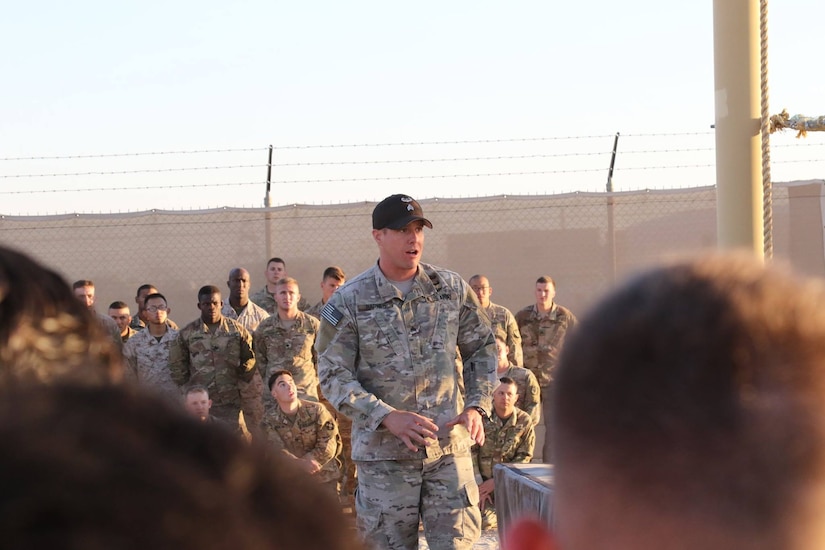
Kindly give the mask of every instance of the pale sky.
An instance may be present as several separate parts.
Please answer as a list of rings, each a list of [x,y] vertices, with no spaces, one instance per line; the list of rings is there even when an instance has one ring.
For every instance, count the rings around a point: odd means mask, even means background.
[[[355,2],[203,1],[195,2],[18,2],[5,4],[0,22],[0,214],[130,211],[263,205],[268,144],[275,146],[272,203],[335,203],[378,199],[399,191],[419,198],[604,191],[614,134],[621,131],[614,183],[616,190],[714,185],[713,3],[642,0],[574,2]],[[817,30],[825,17],[822,0],[782,0],[770,3],[770,112],[825,116],[825,43]],[[772,138],[773,180],[825,179],[825,136],[817,133],[798,141],[791,132]],[[115,154],[132,156],[22,160],[8,159]],[[146,155],[138,153],[229,150],[228,152]]]

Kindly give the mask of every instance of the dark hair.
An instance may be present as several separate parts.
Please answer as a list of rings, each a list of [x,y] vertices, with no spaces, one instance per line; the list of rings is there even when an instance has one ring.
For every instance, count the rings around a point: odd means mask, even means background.
[[[124,309],[124,308],[128,309],[129,306],[124,302],[122,301],[114,301],[116,302],[112,302],[109,306],[108,309]]]
[[[280,263],[284,265],[284,269],[286,267],[286,263],[282,258],[276,257],[271,257],[267,262],[267,266],[271,263]]]
[[[146,283],[139,286],[136,292],[136,298],[139,297],[140,293],[145,290],[156,289],[158,288],[156,286],[151,284]]]
[[[25,549],[54,548],[95,548],[189,550],[278,548],[282,549],[353,550],[360,547],[345,522],[336,499],[286,459],[276,456],[267,457],[257,446],[250,446],[233,434],[191,418],[162,399],[120,387],[77,387],[59,385],[0,393],[0,526],[5,547]]]
[[[551,284],[555,289],[556,285],[556,284],[553,278],[547,275],[542,275],[536,280],[536,284]]]
[[[158,292],[147,295],[144,301],[144,305],[149,299],[154,299],[158,298],[163,299],[163,300],[168,306],[168,301],[164,295]]]
[[[281,369],[273,372],[269,378],[267,383],[270,391],[272,390],[272,388],[276,381],[280,376],[287,375],[294,379],[293,374],[289,371],[285,369]]]
[[[72,290],[75,290],[80,288],[89,287],[95,287],[94,283],[90,280],[76,280],[72,285]]]
[[[54,271],[41,265],[22,253],[0,246],[0,386],[11,383],[51,381],[64,378],[85,382],[96,383],[118,379],[122,376],[122,361],[120,353],[114,346],[111,336],[105,333],[94,315],[76,299],[66,281]]]
[[[516,385],[516,382],[510,377],[506,376],[499,378],[499,382],[502,384],[512,385]]]
[[[589,313],[565,344],[555,379],[556,477],[559,487],[591,475],[603,484],[599,490],[636,505],[755,536],[766,536],[788,527],[785,522],[797,512],[801,493],[823,474],[820,465],[825,459],[825,294],[822,287],[764,267],[750,257],[717,256],[657,269],[638,277],[611,294]],[[582,472],[571,477],[567,470]]]
[[[198,299],[205,296],[210,296],[216,294],[220,295],[221,293],[220,289],[216,286],[212,285],[205,285],[199,289],[198,294]]]
[[[342,269],[336,266],[330,266],[325,269],[323,273],[322,282],[324,279],[331,278],[340,281],[346,280],[345,274]]]

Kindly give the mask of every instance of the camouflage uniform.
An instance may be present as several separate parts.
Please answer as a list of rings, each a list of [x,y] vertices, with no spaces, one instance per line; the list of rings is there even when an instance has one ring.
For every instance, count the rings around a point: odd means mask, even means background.
[[[127,333],[125,336],[122,334],[120,335],[122,343],[124,344],[133,336],[138,332],[130,327],[127,327]]]
[[[320,315],[323,308],[325,304],[323,301],[320,301],[305,310],[305,313],[314,317],[320,320]]]
[[[115,344],[118,350],[122,352],[123,346],[123,341],[121,337],[121,332],[115,321],[109,316],[93,311],[93,313],[104,331],[104,333],[110,336]]]
[[[132,318],[132,320],[130,323],[130,328],[136,331],[141,331],[147,326],[139,317],[137,312]],[[168,327],[177,331],[179,330],[179,326],[173,321],[167,318],[166,324]]]
[[[159,341],[146,330],[139,331],[125,343],[123,352],[126,360],[126,378],[143,386],[150,387],[179,404],[181,399],[181,394],[178,386],[172,379],[169,362],[170,349],[178,334],[176,330],[168,329]]]
[[[242,406],[245,411],[252,410],[259,405],[254,401],[261,396],[244,391],[255,374],[255,361],[252,349],[252,338],[248,331],[234,320],[222,317],[214,333],[210,333],[206,324],[199,318],[181,329],[170,350],[170,370],[173,381],[180,386],[190,383],[206,386],[213,403],[211,412],[234,427],[238,427],[238,417]]]
[[[532,421],[529,415],[516,407],[510,418],[502,419],[495,412],[488,418],[484,418],[485,441],[483,446],[474,445],[473,452],[474,464],[483,481],[493,479],[493,468],[496,464],[505,463],[529,463],[533,455],[535,443],[535,435]],[[482,515],[485,529],[493,528],[496,524],[495,507],[493,502],[486,505]]]
[[[265,285],[262,289],[250,295],[249,299],[269,313],[271,315],[275,315],[277,312],[277,304],[273,294],[269,292]],[[310,308],[310,304],[302,295],[298,304],[298,309],[303,312]]]
[[[468,430],[461,424],[448,429],[444,424],[459,415],[466,407],[477,406],[488,412],[496,367],[494,339],[485,315],[479,313],[477,297],[456,273],[421,263],[409,293],[404,297],[376,265],[335,291],[322,312],[321,330],[316,343],[321,389],[334,406],[353,420],[352,455],[358,466],[359,485],[356,500],[359,530],[378,547],[417,548],[419,518],[423,519],[427,540],[432,548],[470,548],[479,535],[478,490],[473,478]],[[427,417],[440,427],[438,441],[412,452],[381,423],[394,410],[414,412]],[[457,346],[465,362],[460,373],[456,366]],[[459,392],[459,379],[462,375],[467,397]]]
[[[251,432],[260,424],[264,411],[264,403],[269,396],[260,374],[256,371],[249,386],[243,390],[249,390],[249,396],[242,395],[242,399],[248,398],[250,403],[254,402],[255,406],[244,411],[244,422],[247,432]],[[251,333],[255,331],[260,323],[270,316],[268,312],[250,300],[238,315],[227,299],[222,308],[221,313],[225,317],[235,320]],[[255,398],[263,395],[263,399]]]
[[[551,416],[552,406],[552,394],[551,387],[555,370],[566,333],[576,325],[576,317],[566,308],[554,303],[550,311],[540,317],[535,305],[528,306],[517,312],[516,318],[522,337],[522,347],[524,355],[524,366],[533,372],[540,384],[542,403],[542,415],[545,427],[545,434],[542,453],[542,461],[549,463],[552,459],[552,420]]]
[[[516,366],[511,364],[504,372],[498,371],[497,378],[509,377],[514,381],[517,387],[517,400],[515,405],[530,416],[534,426],[539,424],[540,418],[540,387],[533,373],[529,370],[523,367]]]
[[[264,309],[250,300],[239,315],[227,300],[223,306],[221,312],[223,316],[237,321],[249,331],[250,333],[254,331],[263,320],[269,317],[269,313]]]
[[[509,350],[508,357],[511,363],[519,366],[523,366],[522,340],[515,318],[511,312],[503,306],[490,302],[489,307],[482,309],[487,315],[491,323],[494,334],[500,334],[505,337],[506,344]]]
[[[279,405],[268,409],[261,424],[261,430],[266,441],[273,450],[279,451],[292,458],[312,458],[321,465],[321,470],[314,475],[319,482],[331,485],[334,489],[341,477],[340,460],[341,442],[337,426],[330,412],[320,403],[302,400],[294,416],[286,414]]]
[[[319,400],[318,390],[317,361],[314,345],[320,322],[315,318],[300,311],[290,327],[285,327],[277,313],[261,322],[254,334],[253,343],[259,372],[266,383],[274,371],[282,369],[288,370],[292,375],[300,398],[315,401]]]

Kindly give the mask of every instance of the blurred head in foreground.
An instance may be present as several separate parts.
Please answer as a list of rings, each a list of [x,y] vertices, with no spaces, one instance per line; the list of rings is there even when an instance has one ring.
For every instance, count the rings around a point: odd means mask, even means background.
[[[93,383],[119,380],[122,374],[121,358],[110,337],[104,333],[99,323],[85,306],[78,301],[66,281],[52,270],[41,265],[22,253],[0,246],[0,386],[30,382],[49,382],[60,379]]]
[[[186,550],[279,548],[284,549],[348,550],[358,548],[345,524],[338,502],[290,464],[268,458],[227,431],[210,427],[159,399],[120,386],[71,386],[57,384],[0,389],[0,526],[5,547],[21,549],[165,549]]]
[[[535,524],[520,524],[511,530],[510,550],[529,548],[588,549],[825,549],[825,386],[825,295],[821,286],[763,266],[745,256],[716,256],[653,270],[629,282],[595,306],[565,346],[556,380],[555,534],[543,531]]]

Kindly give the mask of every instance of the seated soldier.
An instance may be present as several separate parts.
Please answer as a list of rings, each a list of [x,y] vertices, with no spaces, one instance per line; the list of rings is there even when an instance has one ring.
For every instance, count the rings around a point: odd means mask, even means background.
[[[484,420],[485,440],[482,446],[474,445],[473,450],[474,464],[482,480],[479,486],[479,504],[482,516],[482,530],[494,529],[497,525],[494,501],[494,491],[493,468],[498,463],[529,463],[533,455],[535,443],[535,435],[532,421],[529,415],[516,407],[517,389],[515,380],[503,376],[493,394],[493,414]]]
[[[294,460],[303,470],[312,475],[337,495],[341,476],[341,465],[340,461],[341,441],[336,423],[331,414],[324,405],[316,402],[299,399],[296,386],[291,373],[286,370],[278,370],[271,375],[268,381],[269,389],[277,405],[266,411],[261,427],[262,436],[268,444],[270,449]]]

